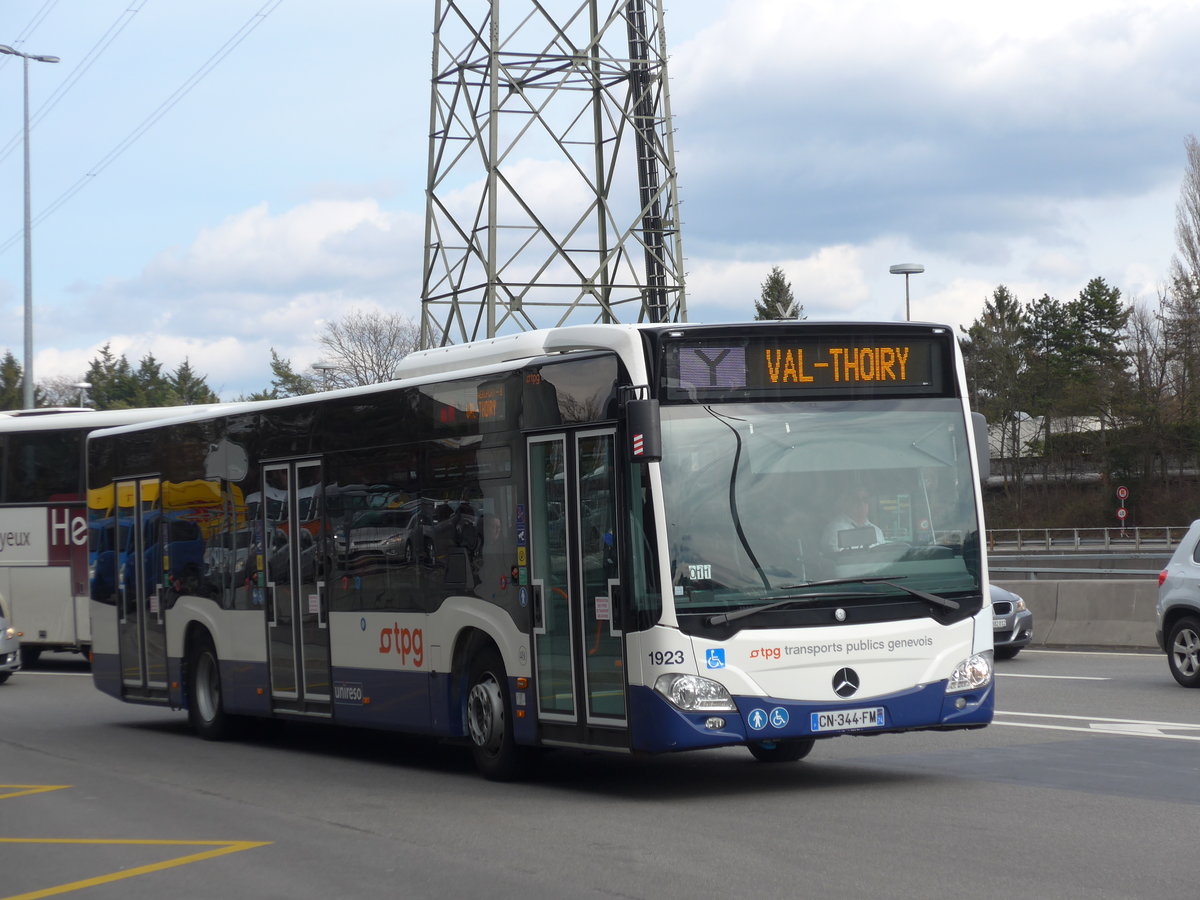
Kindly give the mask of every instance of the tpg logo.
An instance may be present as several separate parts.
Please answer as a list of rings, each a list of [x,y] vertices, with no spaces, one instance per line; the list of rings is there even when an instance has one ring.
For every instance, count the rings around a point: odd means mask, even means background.
[[[394,653],[401,656],[400,665],[406,667],[411,664],[415,668],[421,668],[423,661],[423,634],[420,628],[401,628],[396,622],[390,627],[384,627],[380,633],[379,653],[384,654]]]

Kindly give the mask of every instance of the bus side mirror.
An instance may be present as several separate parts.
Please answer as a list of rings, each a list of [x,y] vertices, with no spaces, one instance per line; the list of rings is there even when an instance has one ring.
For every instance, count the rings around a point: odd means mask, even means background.
[[[626,461],[637,463],[661,462],[662,454],[661,428],[659,402],[653,399],[628,399],[625,404],[626,430]]]
[[[971,416],[974,434],[976,455],[980,481],[985,482],[990,477],[990,450],[987,421],[981,413],[972,412]]]

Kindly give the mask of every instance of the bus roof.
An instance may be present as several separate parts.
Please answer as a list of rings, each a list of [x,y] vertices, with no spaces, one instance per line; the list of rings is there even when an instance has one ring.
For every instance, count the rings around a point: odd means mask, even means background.
[[[88,431],[115,426],[178,418],[183,416],[230,411],[246,404],[239,403],[225,403],[169,407],[109,410],[96,410],[84,408],[52,408],[12,411],[0,411],[0,433],[51,431],[70,429]]]

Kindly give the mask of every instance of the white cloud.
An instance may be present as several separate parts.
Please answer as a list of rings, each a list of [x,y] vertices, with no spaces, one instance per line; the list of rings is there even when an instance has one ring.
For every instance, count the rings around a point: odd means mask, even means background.
[[[219,225],[202,229],[193,244],[159,253],[137,278],[113,279],[100,286],[79,289],[87,329],[77,317],[69,322],[43,315],[35,364],[35,377],[79,375],[105,343],[134,364],[149,352],[169,370],[187,359],[225,399],[268,387],[271,347],[301,368],[318,359],[317,335],[324,321],[338,319],[355,309],[382,309],[416,318],[419,314],[421,221],[409,213],[384,213],[374,201],[351,202],[320,200],[272,214],[265,203],[227,218]]]

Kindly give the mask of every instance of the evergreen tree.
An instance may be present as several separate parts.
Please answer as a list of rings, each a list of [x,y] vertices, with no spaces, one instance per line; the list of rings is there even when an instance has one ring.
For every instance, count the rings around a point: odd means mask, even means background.
[[[796,302],[790,284],[786,279],[780,267],[775,265],[762,285],[760,298],[755,304],[755,320],[802,320],[807,318],[803,313],[803,306]]]
[[[169,379],[172,390],[176,398],[176,402],[182,405],[207,404],[219,402],[219,398],[209,387],[204,376],[197,374],[191,366],[189,361],[186,357]]]
[[[294,371],[290,360],[279,356],[273,347],[271,350],[271,368],[273,375],[270,390],[255,393],[243,399],[256,400],[266,400],[305,395],[315,393],[319,388],[314,377],[298,374]]]
[[[964,331],[965,337],[959,339],[965,362],[969,394],[973,408],[984,415],[988,422],[999,427],[1001,438],[997,451],[1004,467],[1006,489],[1015,485],[1019,510],[1023,479],[1025,450],[1021,422],[1028,414],[1024,384],[1028,366],[1027,339],[1027,319],[1019,301],[1006,286],[1000,284],[985,303],[982,314]]]
[[[20,410],[23,404],[22,368],[10,350],[6,350],[3,359],[0,363],[0,409],[9,410]]]
[[[124,355],[115,357],[110,346],[106,344],[92,361],[83,380],[91,384],[89,392],[92,406],[98,410],[133,408],[164,407],[216,402],[218,398],[208,387],[203,376],[195,372],[186,359],[171,375],[163,374],[162,364],[150,353],[143,357],[136,369],[132,368]]]
[[[113,355],[110,344],[105,344],[101,349],[98,356],[92,360],[83,380],[91,384],[90,395],[94,408],[99,410],[133,408],[139,407],[138,385],[128,361],[123,355],[118,358]]]

